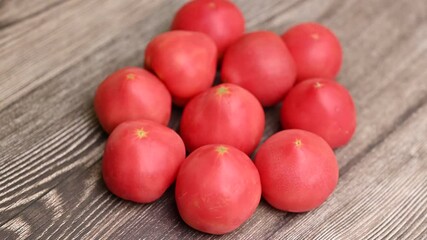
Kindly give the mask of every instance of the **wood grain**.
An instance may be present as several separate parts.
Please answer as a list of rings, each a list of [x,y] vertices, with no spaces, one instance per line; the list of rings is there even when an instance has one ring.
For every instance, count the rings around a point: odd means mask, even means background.
[[[218,238],[189,229],[180,219],[175,206],[172,187],[159,201],[152,204],[140,205],[120,200],[107,191],[100,176],[100,161],[106,136],[98,125],[92,109],[92,101],[95,88],[106,75],[123,66],[141,65],[145,45],[156,34],[167,30],[174,12],[185,1],[84,1],[80,0],[56,1],[37,1],[30,2],[35,7],[29,8],[30,1],[5,1],[0,4],[0,21],[0,238],[21,239],[27,238],[56,239],[80,238],[87,239],[149,239]],[[413,1],[319,1],[241,1],[236,1],[245,14],[248,30],[269,29],[279,33],[297,22],[315,20],[332,27],[342,41],[345,53],[344,65],[338,80],[350,90],[356,102],[358,113],[358,129],[351,143],[336,151],[341,171],[339,186],[331,198],[320,208],[306,214],[291,214],[274,210],[262,201],[254,216],[235,232],[221,237],[228,239],[365,239],[369,238],[414,239],[425,239],[427,232],[427,108],[427,58],[427,3],[421,0]],[[267,126],[263,140],[279,129],[278,107],[267,109]],[[179,123],[180,109],[175,109],[170,126],[176,130]]]
[[[20,22],[25,21],[38,15],[43,14],[48,11],[56,7],[60,4],[66,1],[54,0],[21,0],[17,1],[11,0],[0,0],[0,29],[3,28],[9,27]]]

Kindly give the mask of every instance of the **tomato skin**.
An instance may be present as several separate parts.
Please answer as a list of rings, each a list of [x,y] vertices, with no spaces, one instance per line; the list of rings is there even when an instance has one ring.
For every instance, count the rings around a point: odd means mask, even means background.
[[[295,61],[297,70],[297,82],[307,79],[314,78],[335,78],[340,70],[342,62],[342,49],[339,41],[332,31],[326,27],[314,22],[308,22],[299,24],[291,28],[282,35],[282,37]]]
[[[327,143],[320,137],[312,133],[302,130],[291,129],[282,131],[275,134],[269,138],[262,144],[257,153],[255,159],[255,164],[260,174],[262,187],[262,194],[264,198],[269,204],[278,209],[291,212],[305,212],[313,209],[321,205],[333,191],[336,186],[338,181],[339,171],[336,159],[333,151]]]
[[[185,222],[192,227],[200,231],[212,234],[223,234],[233,231],[246,221],[254,212],[260,201],[261,195],[261,187],[259,174],[255,166],[248,156],[232,146],[215,144],[202,146],[188,156],[181,166],[177,178],[175,192],[176,201],[180,215]]]
[[[94,106],[96,114],[104,130],[109,133],[119,124],[125,121],[144,119],[151,120],[167,126],[170,118],[172,105],[171,101],[171,97],[165,86],[153,75],[149,72],[143,69],[135,67],[125,67],[115,72],[106,78],[97,88],[94,100]]]
[[[184,109],[181,120],[180,129],[180,134],[184,141],[188,151],[192,151],[199,147],[209,144],[227,144],[235,147],[248,154],[254,151],[262,136],[265,124],[265,115],[262,106],[254,96],[246,90],[234,84],[220,84],[198,95],[189,102]]]
[[[227,49],[222,63],[221,76],[223,82],[233,83],[241,86],[249,91],[256,96],[263,106],[272,106],[282,100],[288,90],[293,86],[296,76],[296,71],[294,62],[286,46],[278,35],[272,32],[266,31],[252,32],[245,35]]]
[[[281,111],[281,119],[283,128],[293,128],[306,130],[314,133],[326,140],[333,149],[347,144],[351,139],[355,131],[356,125],[356,110],[350,93],[342,86],[333,80],[327,79],[310,79],[297,84],[288,94],[284,100]]]
[[[180,165],[185,158],[185,147],[183,141],[176,132],[160,124],[146,120],[132,121],[122,123],[112,132],[107,141],[104,154],[102,161],[102,173],[105,184],[110,191],[117,196],[124,199],[140,203],[148,203],[154,201],[160,197],[175,180]]]
[[[230,1],[226,0],[193,0],[184,5],[175,15],[171,28],[173,30],[184,30],[202,32],[211,37],[217,45],[219,56],[221,56],[227,47],[238,39],[244,33],[245,27],[245,20],[243,15],[237,6]]]
[[[153,71],[166,86],[172,95],[174,103],[180,106],[184,106],[189,99],[212,86],[216,72],[217,54],[217,49],[215,44],[209,37],[202,33],[185,31],[172,31],[161,34],[156,37],[148,44],[145,54],[145,66],[149,69]]]

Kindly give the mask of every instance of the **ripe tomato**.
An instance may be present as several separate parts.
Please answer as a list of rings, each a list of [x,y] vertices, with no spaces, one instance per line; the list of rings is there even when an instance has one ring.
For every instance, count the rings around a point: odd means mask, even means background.
[[[317,23],[313,23],[309,22],[300,24],[293,27],[283,34],[282,37],[293,57],[295,61],[297,70],[297,81],[300,81],[311,78],[335,78],[339,71],[342,63],[342,49],[339,41],[332,31],[325,27]]]
[[[210,36],[215,42],[218,48],[219,54],[221,56],[227,47],[236,40],[244,33],[245,27],[245,21],[243,15],[236,5],[234,5],[231,1],[225,0],[193,0],[184,5],[176,14],[172,24],[171,29],[176,30],[185,30],[202,32]]]
[[[209,144],[227,144],[235,147],[248,154],[254,151],[262,136],[265,123],[265,116],[262,106],[252,94],[239,86],[232,84],[220,84],[202,93],[191,100],[184,109],[182,116],[180,127],[180,134],[184,141],[188,150],[191,151],[201,146]]]
[[[288,94],[283,102],[281,113],[282,124],[284,128],[294,128],[306,130],[315,133],[325,139],[332,148],[336,148],[349,142],[356,128],[356,113],[354,104],[350,93],[342,86],[335,81],[326,79],[310,79],[302,82],[296,85]]]
[[[275,104],[282,100],[286,93],[293,85],[295,81],[296,73],[294,62],[287,48],[279,36],[273,32],[265,31],[250,33],[245,35],[232,45],[228,49],[225,54],[222,65],[221,76],[223,82],[233,83],[241,86],[251,92],[260,101],[263,106],[270,106]]]
[[[237,228],[247,220],[254,212],[261,198],[261,189],[260,178],[256,168],[249,157],[234,147],[226,145],[206,145],[196,150],[184,160],[177,177],[175,193],[176,200],[179,212],[183,220],[189,225],[197,230],[212,234],[222,234],[230,232]]]
[[[217,54],[217,49],[215,44],[209,37],[202,33],[185,31],[172,31],[161,34],[153,39],[147,46],[145,54],[145,64],[147,68],[152,70],[165,84],[172,96],[175,104],[182,106],[191,98],[201,92],[209,88],[213,83],[216,72]]]
[[[108,189],[117,196],[124,199],[140,203],[146,203],[151,202],[159,198],[174,181],[180,165],[185,158],[185,147],[183,142],[177,133],[171,129],[157,123],[147,120],[123,122],[112,132],[107,141],[102,162],[102,172],[104,181]]]
[[[95,95],[94,104],[96,114],[102,126],[106,132],[110,133],[116,126],[125,121],[142,119],[146,119],[158,122],[165,125],[168,124],[171,113],[171,96],[166,88],[154,75],[143,69],[135,67],[127,67],[117,71],[106,78],[98,87]]]
[[[275,134],[268,139],[261,146],[256,154],[255,163],[261,178],[262,190],[262,194],[265,200],[274,207],[281,210],[292,212],[305,212],[320,206],[328,197],[333,191],[336,186],[338,179],[339,171],[334,153],[330,147],[323,139],[316,135],[307,131],[295,130],[285,130]]]

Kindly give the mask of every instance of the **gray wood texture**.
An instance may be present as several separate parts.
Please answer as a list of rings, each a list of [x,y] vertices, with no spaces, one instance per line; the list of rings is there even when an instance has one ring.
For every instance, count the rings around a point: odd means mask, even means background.
[[[174,13],[185,1],[147,0],[0,0],[0,239],[180,239],[184,238],[271,239],[427,239],[427,2],[423,0],[406,1],[372,0],[324,1],[271,0],[255,1],[236,0],[247,20],[247,30],[268,29],[280,33],[293,24],[304,21],[318,21],[332,28],[341,40],[345,52],[344,64],[338,80],[350,90],[357,106],[358,124],[356,133],[350,144],[336,151],[340,167],[340,180],[336,191],[320,208],[305,214],[292,214],[275,210],[262,201],[253,217],[233,233],[218,237],[197,232],[186,226],[180,219],[175,206],[172,188],[156,203],[140,205],[118,199],[106,190],[100,175],[100,162],[106,137],[98,124],[91,104],[96,87],[108,74],[121,67],[142,64],[145,45],[155,35],[167,30]],[[280,129],[278,117],[279,107],[267,109],[267,127],[263,139]],[[177,129],[180,110],[176,108],[170,126]]]

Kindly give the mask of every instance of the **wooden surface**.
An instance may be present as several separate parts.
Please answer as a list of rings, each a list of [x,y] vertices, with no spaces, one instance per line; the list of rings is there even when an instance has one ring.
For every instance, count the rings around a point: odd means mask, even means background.
[[[218,238],[192,230],[181,221],[176,209],[171,188],[159,201],[152,204],[140,205],[120,200],[105,189],[100,174],[100,162],[106,137],[98,124],[91,105],[95,89],[106,75],[123,66],[142,64],[145,45],[154,35],[167,30],[174,13],[184,1],[148,0],[0,0],[0,239],[23,239],[27,238],[56,239],[147,239]],[[236,0],[247,18],[247,30],[268,29],[280,33],[293,24],[303,21],[318,21],[332,28],[340,38],[345,52],[344,65],[337,80],[350,89],[358,109],[358,128],[350,144],[336,151],[340,167],[340,179],[336,192],[319,208],[306,214],[291,214],[274,210],[262,201],[253,217],[235,232],[221,237],[227,239],[379,239],[427,239],[427,4],[426,0],[398,1],[380,0],[316,1],[278,0],[254,1]],[[267,126],[264,138],[279,130],[278,107],[267,109]],[[177,129],[180,110],[175,109],[171,126]]]

